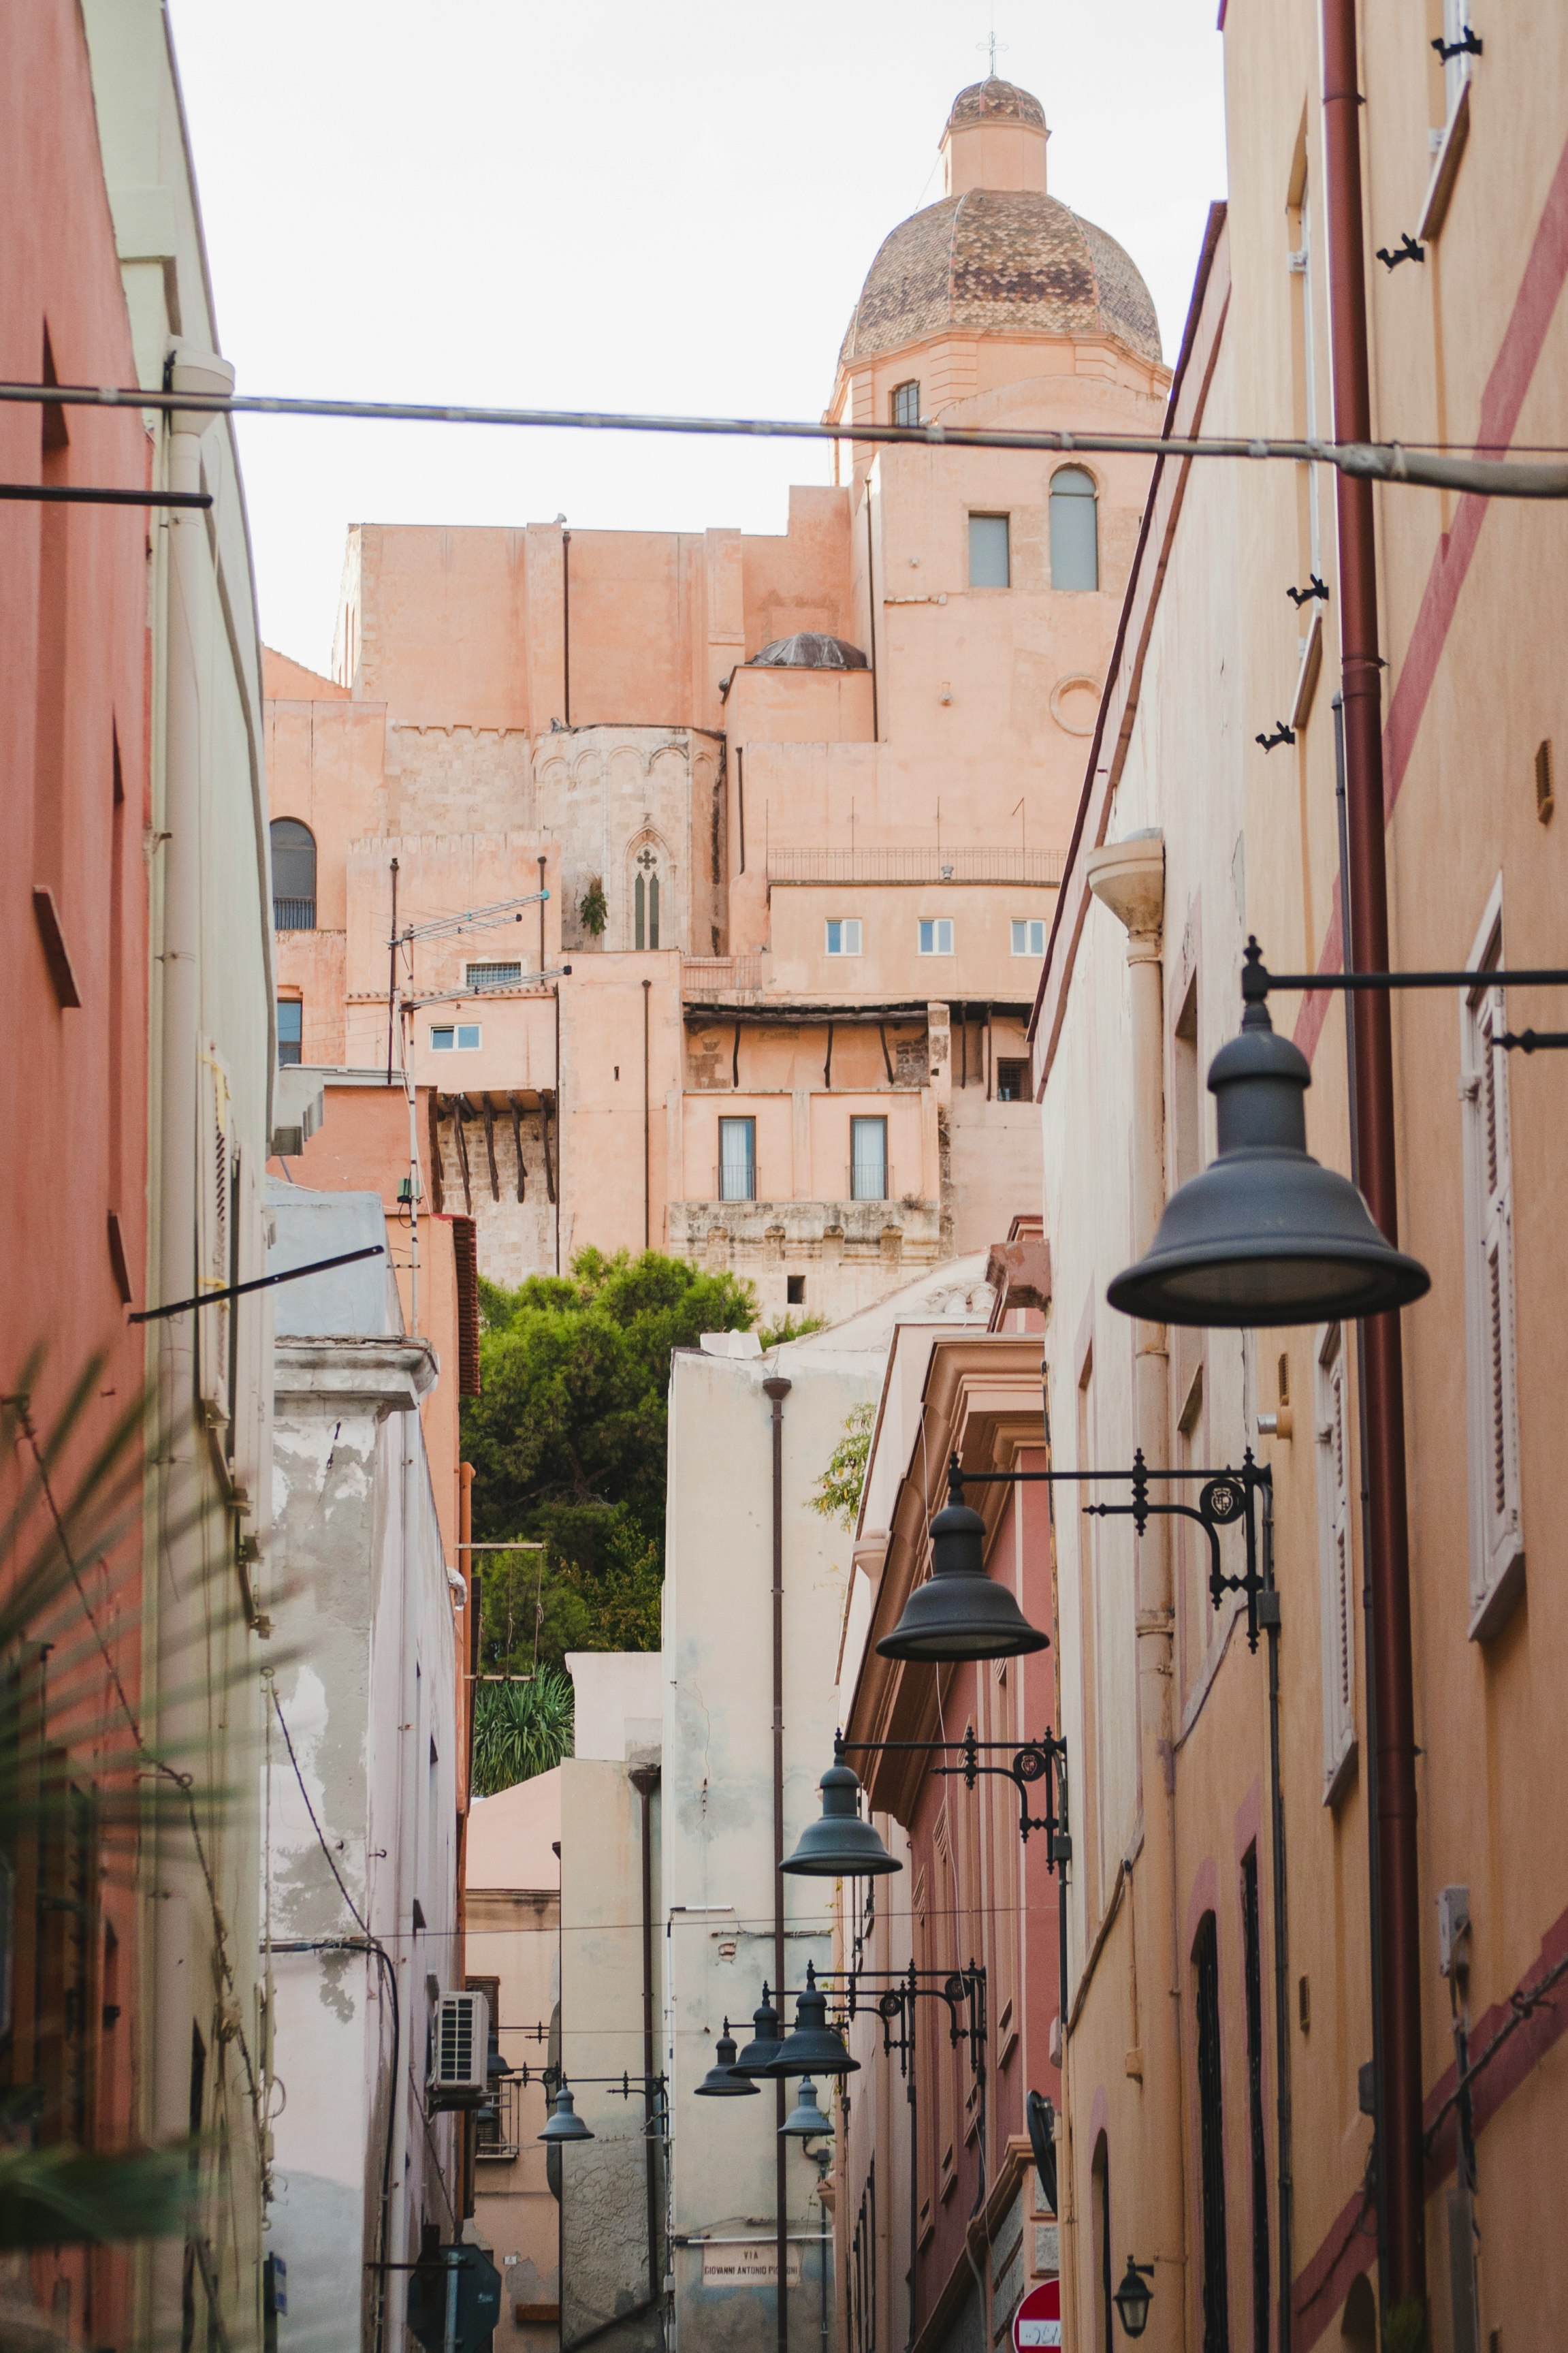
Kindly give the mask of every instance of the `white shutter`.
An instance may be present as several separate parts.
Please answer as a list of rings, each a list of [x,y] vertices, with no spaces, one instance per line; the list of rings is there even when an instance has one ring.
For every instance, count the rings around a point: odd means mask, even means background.
[[[216,1047],[207,1043],[201,1056],[198,1153],[197,1293],[226,1291],[234,1282],[234,1185],[231,1100],[226,1066]],[[199,1394],[215,1416],[226,1420],[229,1414],[230,1322],[233,1303],[204,1306],[196,1316]]]
[[[1506,1052],[1492,1041],[1507,1027],[1502,992],[1494,987],[1477,990],[1465,1008],[1463,1097],[1466,1136],[1466,1274],[1471,1541],[1472,1632],[1486,1633],[1488,1608],[1523,1556],[1519,1458],[1511,1173]],[[1501,953],[1501,927],[1495,924],[1483,954],[1475,960],[1482,970],[1499,964]]]
[[[1464,90],[1470,77],[1474,60],[1472,52],[1462,52],[1444,60],[1446,110],[1447,120],[1452,120]],[[1470,0],[1443,0],[1443,37],[1445,46],[1452,47],[1464,39],[1470,25]]]
[[[1354,1746],[1354,1558],[1352,1534],[1345,1353],[1341,1326],[1328,1326],[1321,1341],[1315,1377],[1322,1678],[1324,1799],[1328,1802],[1337,1796]]]

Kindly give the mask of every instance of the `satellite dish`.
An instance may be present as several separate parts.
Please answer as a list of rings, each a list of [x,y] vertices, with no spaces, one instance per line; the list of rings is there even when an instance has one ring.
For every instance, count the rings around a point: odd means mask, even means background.
[[[1057,2153],[1054,2134],[1055,2114],[1051,2100],[1031,2089],[1027,2096],[1026,2112],[1028,2134],[1045,2201],[1054,2214],[1058,2211]]]

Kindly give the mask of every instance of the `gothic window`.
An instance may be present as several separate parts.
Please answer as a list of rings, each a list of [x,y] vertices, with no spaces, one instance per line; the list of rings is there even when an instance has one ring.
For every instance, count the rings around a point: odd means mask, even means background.
[[[635,949],[657,950],[660,944],[660,886],[656,851],[646,846],[637,856],[633,893],[634,904]]]
[[[1054,590],[1091,591],[1099,588],[1097,499],[1093,478],[1082,468],[1062,467],[1051,479],[1049,503],[1051,559],[1051,585]]]
[[[1215,1915],[1211,1911],[1202,1917],[1193,1952],[1194,1980],[1201,2174],[1203,2353],[1229,2353],[1227,2256],[1224,2132],[1220,2039],[1220,1991]]]

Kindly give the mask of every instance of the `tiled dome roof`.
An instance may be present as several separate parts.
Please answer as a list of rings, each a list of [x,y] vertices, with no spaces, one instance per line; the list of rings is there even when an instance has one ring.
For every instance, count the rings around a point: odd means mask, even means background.
[[[917,212],[889,234],[876,257],[849,323],[840,355],[840,366],[883,354],[949,329],[973,333],[1017,332],[1115,337],[1145,360],[1160,361],[1158,321],[1147,288],[1131,258],[1111,237],[1045,193],[973,189]],[[1038,112],[1037,102],[1006,83],[987,82],[960,95],[952,120],[973,100],[978,110],[996,91]]]
[[[962,90],[953,102],[947,126],[950,131],[956,126],[990,120],[1016,120],[1045,130],[1045,117],[1040,101],[1026,90],[994,76]]]
[[[863,670],[868,667],[866,654],[845,640],[825,632],[802,632],[763,646],[746,665],[752,667],[797,667],[813,669]]]

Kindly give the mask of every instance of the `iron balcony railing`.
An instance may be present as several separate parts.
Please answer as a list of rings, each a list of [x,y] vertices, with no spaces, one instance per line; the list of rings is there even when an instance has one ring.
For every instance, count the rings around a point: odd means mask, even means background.
[[[476,2114],[475,2158],[479,2160],[511,2161],[519,2157],[522,2139],[521,2097],[524,2087],[519,2078],[494,2078]]]
[[[761,956],[753,954],[725,957],[682,957],[683,992],[689,998],[752,991],[761,988]]]
[[[1063,857],[1059,851],[995,846],[931,849],[769,849],[766,864],[769,883],[822,884],[925,883],[942,882],[1058,886],[1062,879]]]
[[[836,1198],[855,1201],[889,1201],[900,1198],[891,1166],[880,1160],[853,1163],[847,1171],[846,1187],[840,1196],[811,1197],[826,1199]],[[793,1198],[789,1193],[774,1194],[758,1187],[755,1171],[721,1166],[713,1167],[713,1190],[708,1198],[721,1204],[769,1201],[786,1207]]]
[[[316,902],[314,898],[295,898],[275,897],[274,903],[275,929],[279,931],[313,931],[316,927]]]

